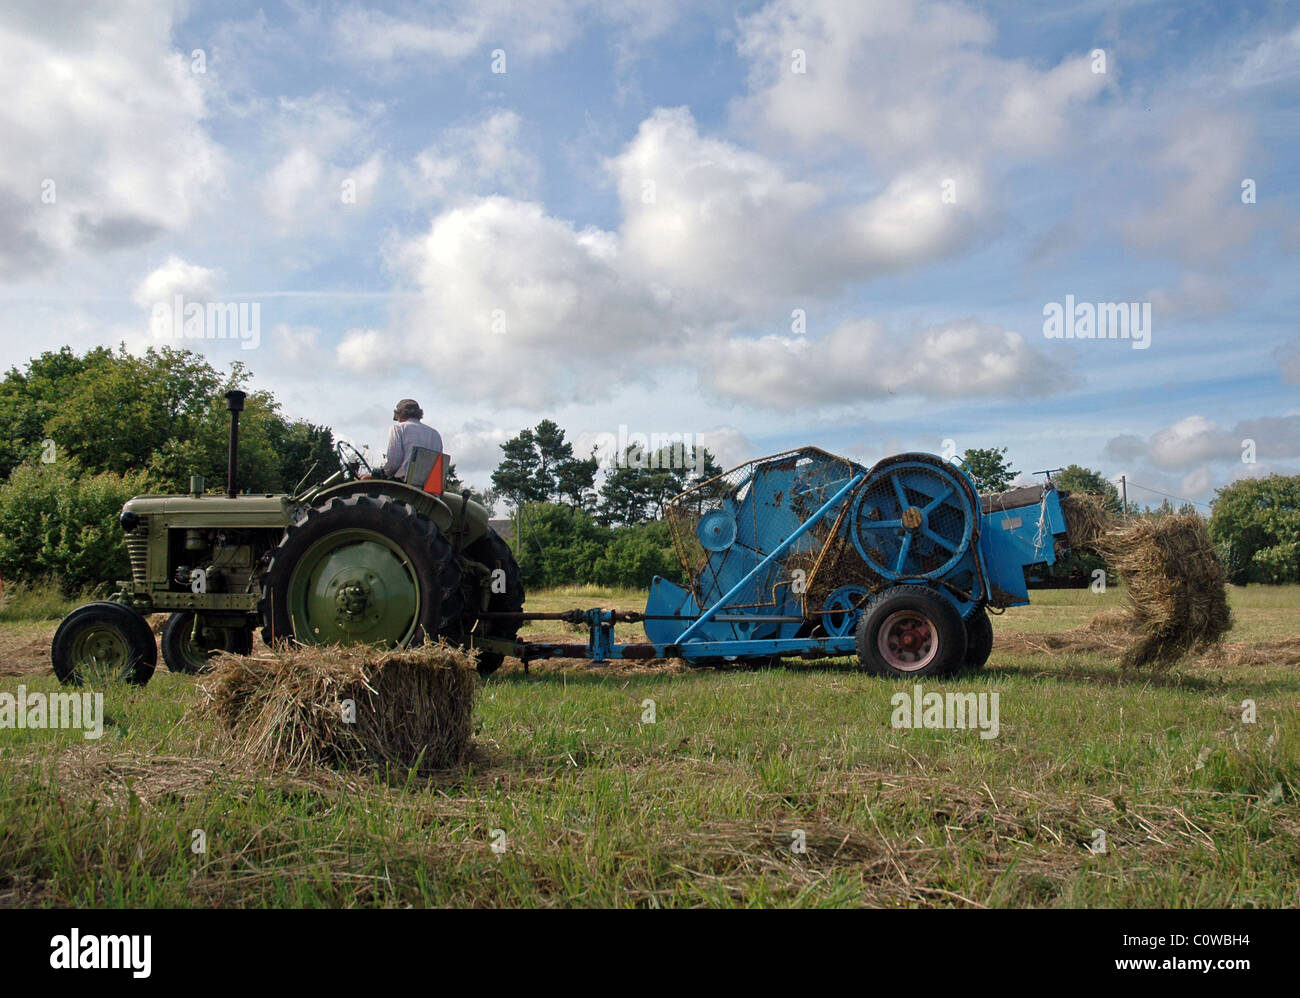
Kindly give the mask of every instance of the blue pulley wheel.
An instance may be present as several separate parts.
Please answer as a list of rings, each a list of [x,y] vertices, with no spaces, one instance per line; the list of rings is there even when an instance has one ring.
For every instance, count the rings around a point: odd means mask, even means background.
[[[696,529],[697,537],[701,545],[705,550],[716,553],[728,550],[736,540],[737,525],[733,515],[725,510],[719,509],[710,512],[701,517]]]
[[[884,579],[917,578],[940,579],[955,568],[970,548],[977,523],[978,509],[972,488],[960,469],[929,455],[908,454],[875,469],[860,489],[851,512],[852,537],[855,547],[871,569]]]
[[[846,585],[833,590],[826,599],[822,609],[822,625],[826,634],[831,637],[841,637],[853,634],[862,608],[869,594],[869,590],[862,586]]]

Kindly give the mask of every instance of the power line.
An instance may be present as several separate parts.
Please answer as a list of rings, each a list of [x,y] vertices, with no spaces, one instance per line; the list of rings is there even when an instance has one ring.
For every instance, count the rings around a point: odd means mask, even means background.
[[[1211,504],[1202,502],[1185,497],[1170,494],[1145,486],[1135,483],[1130,480],[1127,484],[1164,497],[1207,508],[1212,508]]]

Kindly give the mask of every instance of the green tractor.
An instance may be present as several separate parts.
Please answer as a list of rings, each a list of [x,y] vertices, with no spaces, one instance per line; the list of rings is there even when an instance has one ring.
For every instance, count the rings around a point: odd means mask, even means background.
[[[361,477],[371,471],[363,456],[344,441],[336,445],[341,471],[294,495],[239,495],[237,485],[238,424],[245,394],[234,390],[226,395],[231,417],[227,493],[205,494],[201,479],[192,479],[190,495],[138,496],[126,502],[120,517],[131,565],[131,579],[120,581],[113,597],[78,607],[61,622],[50,648],[55,672],[65,684],[116,678],[143,685],[154,673],[159,647],[145,614],[170,612],[160,638],[164,660],[171,671],[200,673],[218,651],[249,654],[258,627],[265,643],[362,644],[388,648],[408,647],[440,638],[468,647],[478,638],[514,638],[525,596],[518,566],[506,542],[492,530],[485,506],[441,488],[445,455],[417,448],[405,481]],[[501,666],[502,654],[482,649],[477,670],[486,676]]]

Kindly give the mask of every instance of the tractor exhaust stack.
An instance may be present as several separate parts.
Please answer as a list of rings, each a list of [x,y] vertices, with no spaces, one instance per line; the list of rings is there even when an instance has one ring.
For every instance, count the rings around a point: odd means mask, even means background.
[[[227,496],[232,499],[237,497],[238,493],[237,469],[238,465],[238,448],[239,414],[244,408],[246,393],[238,390],[230,390],[225,395],[227,406],[230,413],[229,449],[227,487]]]

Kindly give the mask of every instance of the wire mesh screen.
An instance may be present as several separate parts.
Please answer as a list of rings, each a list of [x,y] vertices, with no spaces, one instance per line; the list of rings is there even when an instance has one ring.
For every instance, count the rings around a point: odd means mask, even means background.
[[[852,462],[816,448],[803,448],[748,463],[702,483],[672,500],[664,510],[677,555],[687,575],[690,588],[700,606],[708,606],[739,583],[761,561],[827,503],[861,468]],[[830,512],[729,602],[728,607],[777,607],[800,612],[814,569],[838,527],[849,498]]]
[[[864,603],[868,595],[883,585],[883,579],[863,559],[852,539],[851,512],[857,492],[846,500],[830,528],[818,554],[809,568],[804,594],[803,611],[806,618],[814,618],[827,609],[858,608]],[[848,623],[848,618],[829,616],[821,622],[832,634],[840,630],[834,625]]]

